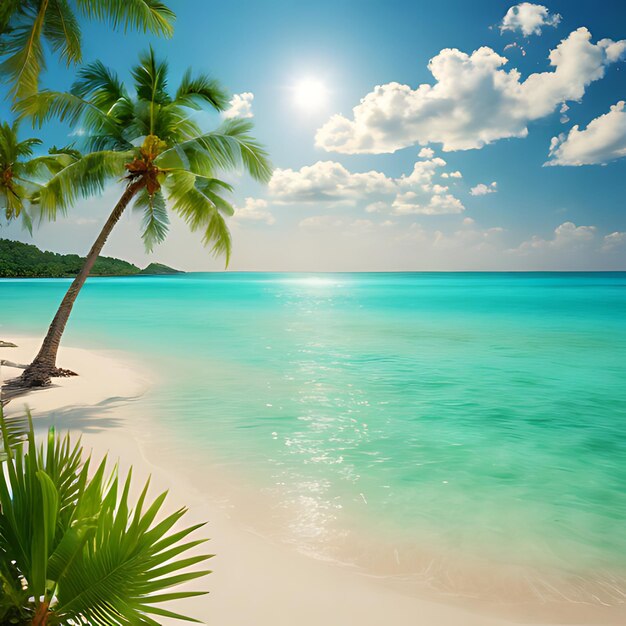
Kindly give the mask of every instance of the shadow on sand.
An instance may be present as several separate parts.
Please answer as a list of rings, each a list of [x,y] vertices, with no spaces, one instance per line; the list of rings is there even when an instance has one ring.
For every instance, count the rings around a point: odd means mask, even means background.
[[[96,433],[123,426],[124,420],[111,415],[121,406],[137,400],[141,396],[121,397],[108,398],[94,405],[73,405],[48,411],[38,411],[33,414],[33,423],[36,432],[45,431],[54,426],[56,430],[62,433],[69,430],[82,433]]]

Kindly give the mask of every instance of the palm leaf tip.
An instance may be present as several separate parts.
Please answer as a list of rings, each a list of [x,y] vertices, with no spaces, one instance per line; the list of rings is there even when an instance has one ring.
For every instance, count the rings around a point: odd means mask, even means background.
[[[108,21],[115,27],[122,25],[126,31],[130,28],[169,37],[173,34],[173,24],[176,17],[174,12],[163,3],[157,0],[77,0],[77,4],[85,15],[104,21]]]
[[[242,166],[253,178],[263,183],[269,183],[273,172],[273,168],[266,150],[258,141],[251,136],[253,125],[251,121],[243,119],[226,120],[218,130],[203,136],[199,140],[205,149],[225,168],[238,167]]]
[[[81,34],[78,22],[67,1],[63,0],[49,0],[43,28],[43,34],[52,51],[58,54],[67,66],[80,62],[82,58],[81,43]]]
[[[218,81],[205,75],[201,75],[193,77],[189,68],[184,75],[176,93],[174,100],[177,104],[199,110],[207,104],[216,110],[221,111],[225,110],[229,102],[229,97],[227,91],[222,87]]]
[[[4,462],[11,457],[11,450],[22,443],[27,440],[30,426],[30,416],[28,413],[24,416],[8,418],[4,415],[2,403],[0,401],[0,430],[1,434],[0,449],[0,462]]]

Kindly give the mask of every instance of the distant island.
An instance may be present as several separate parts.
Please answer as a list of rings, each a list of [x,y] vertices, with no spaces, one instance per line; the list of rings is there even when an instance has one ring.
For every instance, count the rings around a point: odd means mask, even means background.
[[[84,258],[74,254],[68,254],[64,255],[42,250],[33,245],[5,239],[0,239],[0,278],[53,278],[72,277],[76,275],[84,262]],[[91,272],[91,276],[169,275],[184,273],[160,263],[153,263],[142,269],[126,261],[110,257],[99,257]]]

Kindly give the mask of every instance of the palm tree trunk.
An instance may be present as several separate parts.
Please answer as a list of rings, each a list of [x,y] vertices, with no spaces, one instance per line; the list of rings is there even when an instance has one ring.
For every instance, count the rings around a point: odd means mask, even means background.
[[[76,374],[67,370],[63,370],[56,367],[57,354],[61,339],[76,299],[110,234],[130,202],[139,189],[145,184],[143,180],[138,180],[128,186],[113,210],[88,254],[80,271],[72,283],[62,301],[39,351],[33,362],[27,368],[18,380],[21,387],[37,387],[50,385],[50,376],[71,376]]]

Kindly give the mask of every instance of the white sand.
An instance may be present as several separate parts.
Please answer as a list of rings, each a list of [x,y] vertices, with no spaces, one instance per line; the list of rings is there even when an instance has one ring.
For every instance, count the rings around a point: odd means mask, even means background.
[[[194,588],[210,589],[210,595],[185,601],[171,608],[194,616],[211,625],[230,626],[382,626],[436,626],[440,625],[491,626],[517,623],[495,615],[495,610],[488,615],[401,592],[383,581],[342,566],[314,560],[249,530],[238,521],[236,507],[211,490],[203,476],[190,480],[189,460],[164,458],[158,448],[159,432],[138,432],[125,410],[134,399],[147,392],[153,384],[160,384],[158,377],[125,354],[100,351],[96,353],[74,348],[61,348],[59,364],[80,373],[79,378],[53,379],[56,386],[13,401],[7,408],[8,415],[21,412],[26,404],[31,408],[38,428],[54,424],[62,431],[69,430],[82,437],[85,446],[99,456],[109,451],[112,458],[119,458],[122,472],[132,463],[138,483],[152,473],[153,495],[169,488],[168,507],[187,506],[190,510],[185,523],[210,520],[200,533],[210,537],[209,550],[218,555],[209,562],[214,573],[194,584]],[[0,348],[0,358],[17,362],[28,362],[36,352],[38,341],[8,334],[4,328],[2,339],[16,342],[19,348]],[[535,618],[553,623],[621,623],[612,610],[597,620],[585,616],[579,607],[566,617],[538,613]],[[4,380],[19,374],[19,370],[3,367],[0,373]],[[498,613],[507,615],[507,607],[500,607]],[[525,622],[540,623],[526,618]]]

